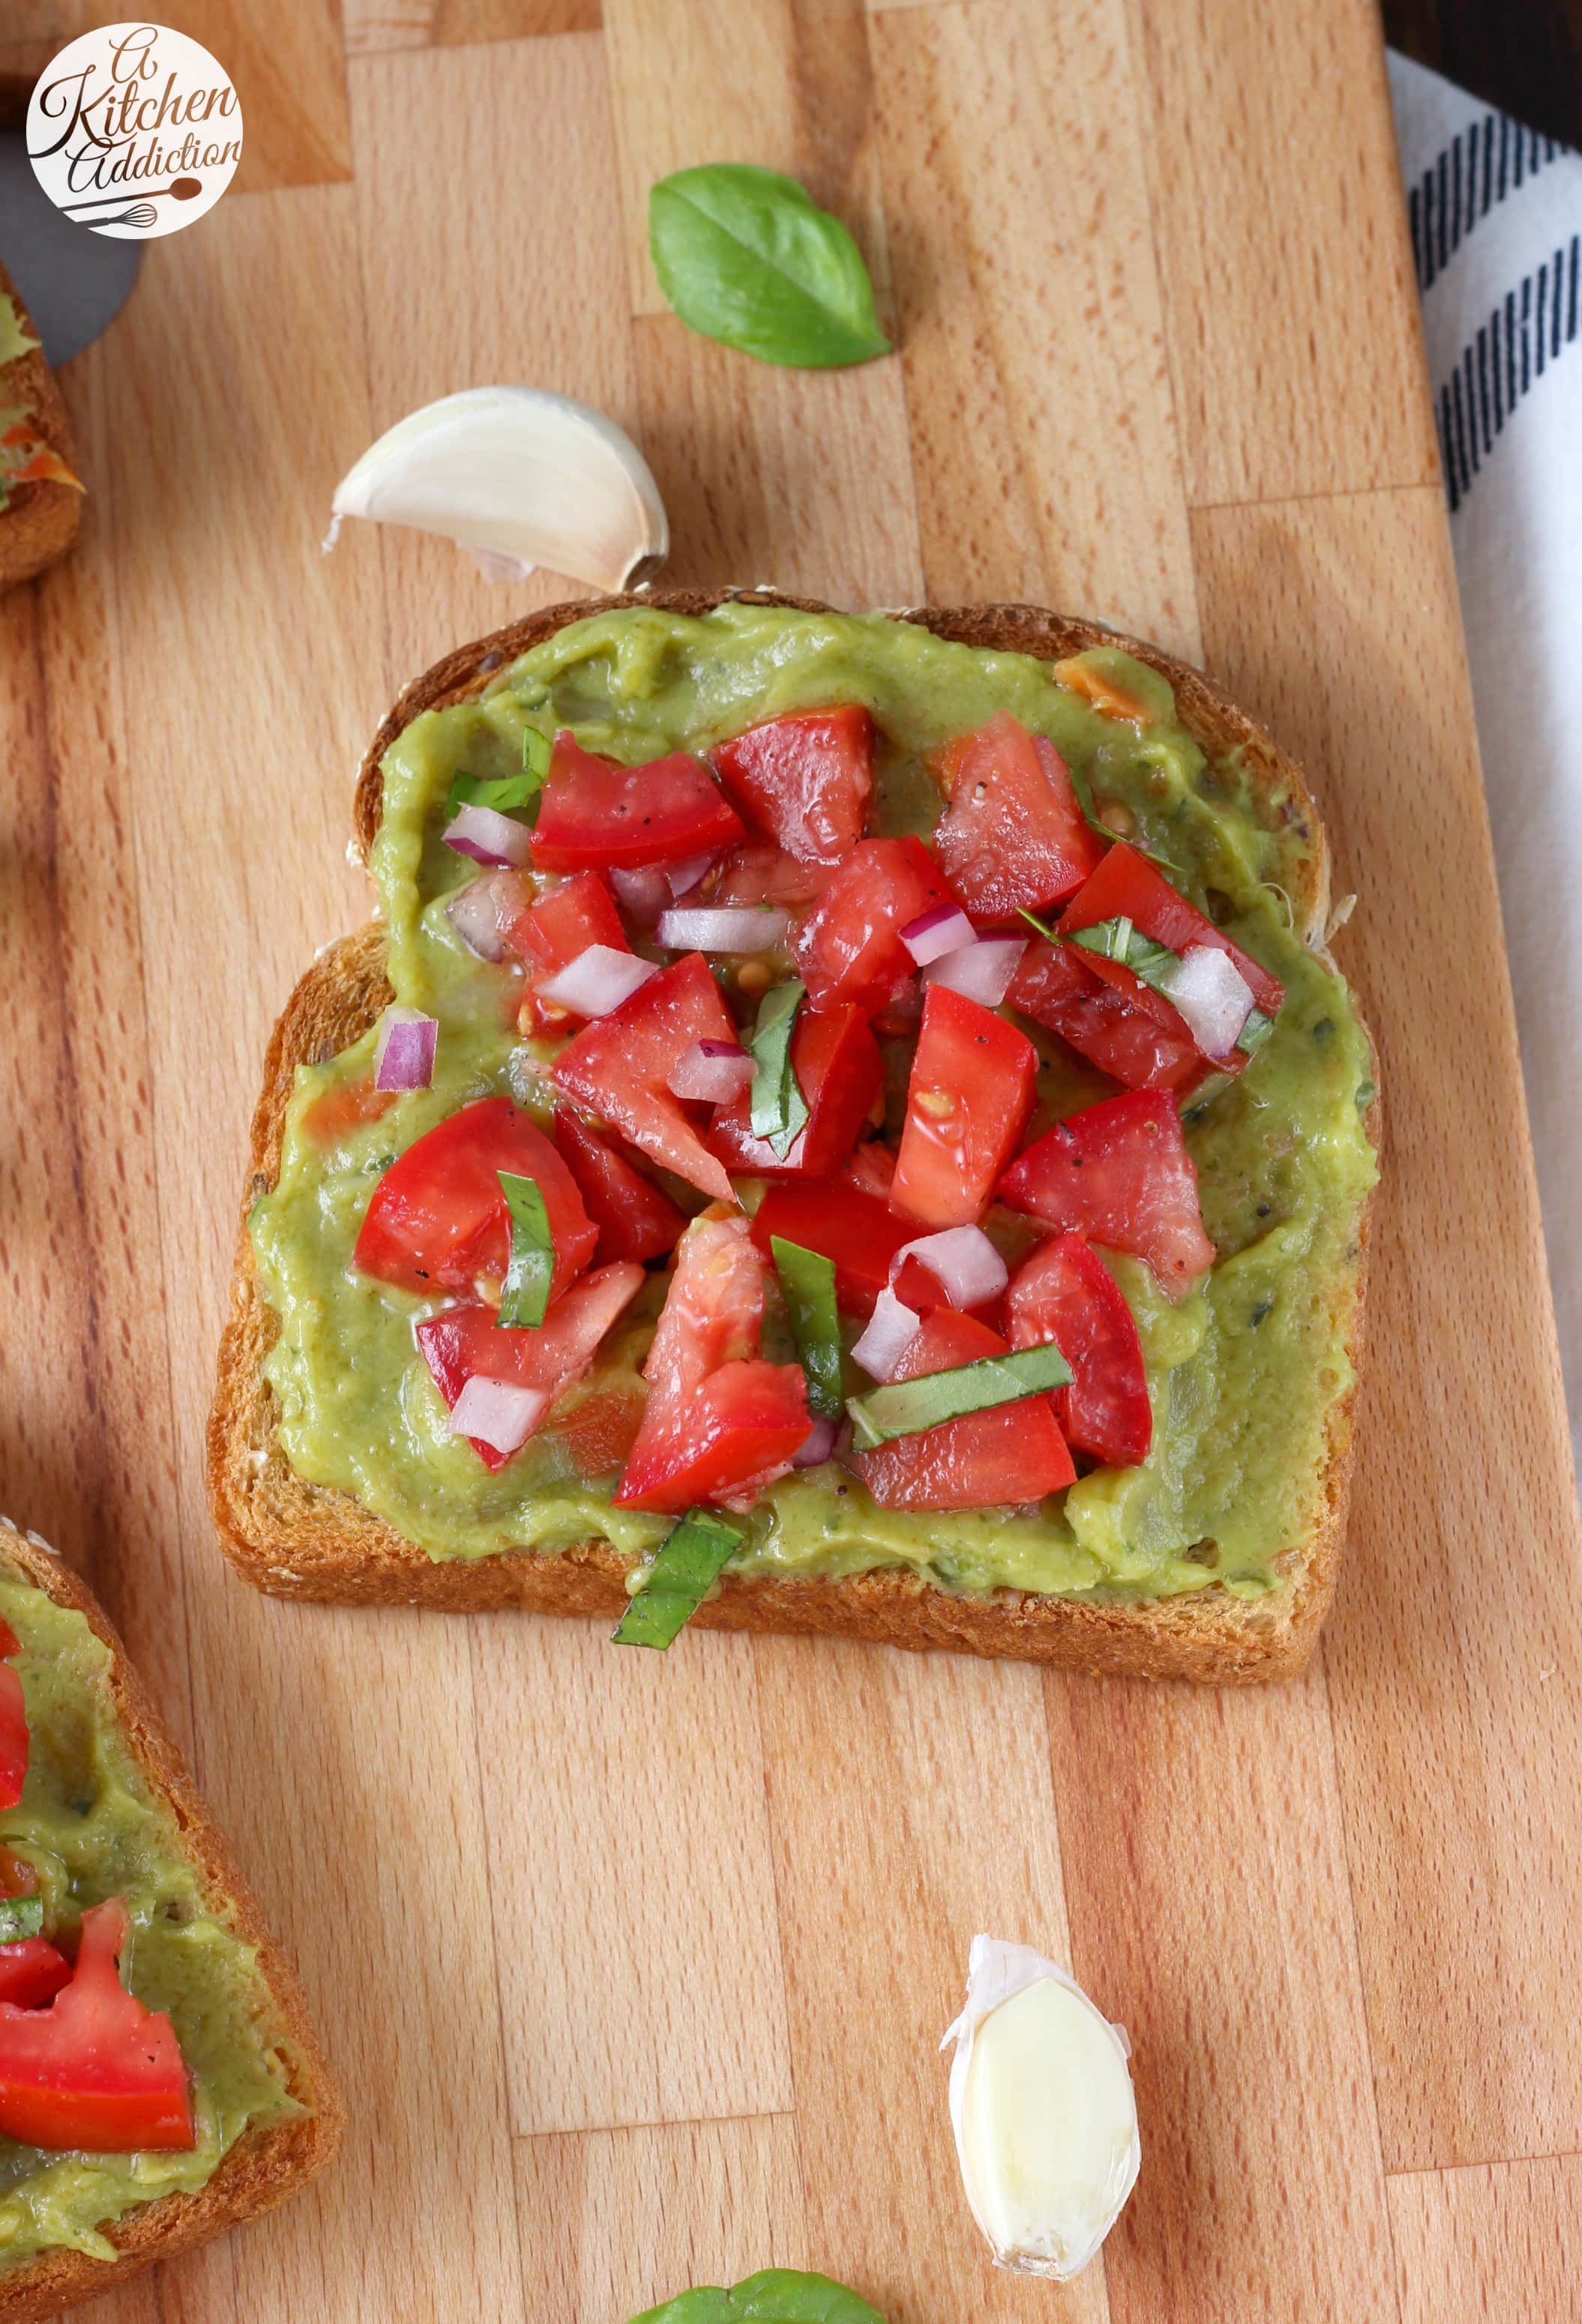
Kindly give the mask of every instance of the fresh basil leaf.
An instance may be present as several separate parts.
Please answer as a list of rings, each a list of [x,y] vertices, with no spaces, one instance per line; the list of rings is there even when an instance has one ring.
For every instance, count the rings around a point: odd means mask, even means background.
[[[977,1360],[969,1364],[879,1388],[846,1402],[859,1450],[872,1450],[894,1438],[918,1434],[949,1420],[1069,1385],[1072,1378],[1071,1369],[1058,1347],[1050,1343]]]
[[[817,207],[798,181],[766,169],[738,163],[711,163],[677,172],[654,184],[649,197],[649,244],[661,290],[682,322],[701,335],[779,365],[825,367],[858,363],[885,354],[890,345],[877,323],[870,279],[857,245],[843,224]]]
[[[704,1508],[694,1508],[680,1520],[661,1545],[612,1635],[613,1642],[664,1650],[695,1612],[744,1536],[743,1530]]]
[[[700,2289],[684,2293],[633,2319],[633,2324],[885,2324],[884,2319],[864,2300],[824,2275],[776,2268],[761,2272],[729,2290]]]
[[[788,1240],[771,1235],[771,1251],[789,1313],[801,1365],[807,1379],[809,1408],[816,1416],[839,1418],[844,1409],[842,1351],[836,1293],[836,1270],[832,1259]]]
[[[783,1162],[810,1117],[792,1065],[791,1050],[796,1016],[805,993],[801,982],[791,979],[767,991],[760,1002],[754,1030],[748,1047],[756,1068],[751,1089],[750,1121],[754,1135],[769,1142],[778,1160]]]
[[[1244,1054],[1251,1056],[1269,1039],[1274,1028],[1274,1019],[1255,1007],[1249,1015],[1235,1045]]]
[[[502,1171],[497,1174],[512,1221],[510,1257],[496,1327],[537,1328],[544,1322],[553,1272],[553,1247],[544,1199],[537,1183],[530,1176]]]
[[[42,1936],[43,1924],[43,1899],[39,1895],[0,1899],[0,1946]]]
[[[449,825],[461,806],[472,803],[504,813],[519,813],[530,826],[536,819],[541,793],[550,768],[553,749],[549,738],[531,725],[523,729],[523,771],[518,775],[486,780],[461,770],[453,778],[447,797],[443,820]]]
[[[1180,962],[1178,954],[1139,931],[1129,918],[1122,917],[1072,932],[1064,941],[1124,964],[1145,983],[1168,996],[1168,977]]]

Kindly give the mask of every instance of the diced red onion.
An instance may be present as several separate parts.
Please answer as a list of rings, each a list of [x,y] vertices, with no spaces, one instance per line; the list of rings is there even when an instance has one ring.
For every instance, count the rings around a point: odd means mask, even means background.
[[[523,865],[531,861],[532,833],[526,825],[493,808],[473,803],[463,806],[443,833],[444,844],[484,865]]]
[[[639,926],[652,927],[671,900],[671,887],[666,874],[661,868],[649,866],[634,870],[615,868],[609,874],[621,906]]]
[[[375,1053],[375,1087],[381,1091],[412,1091],[430,1086],[437,1047],[438,1020],[409,1008],[393,1006],[386,1010]]]
[[[717,851],[711,851],[668,867],[664,874],[671,899],[678,899],[694,890],[717,860]]]
[[[504,907],[509,898],[513,907],[520,909],[521,883],[498,872],[476,879],[451,897],[446,907],[447,915],[461,941],[478,957],[497,964],[507,956],[503,936]]]
[[[773,907],[703,907],[667,910],[660,917],[656,941],[666,949],[721,954],[754,954],[770,949],[781,942],[789,928],[789,914]]]
[[[941,984],[989,1008],[996,1007],[1003,1001],[1030,941],[1022,938],[984,938],[937,958],[924,972],[930,984]]]
[[[538,1425],[550,1400],[545,1392],[475,1374],[467,1380],[449,1416],[449,1434],[480,1440],[503,1454],[512,1453],[522,1445]]]
[[[680,1056],[668,1076],[668,1087],[680,1098],[714,1103],[729,1103],[751,1084],[755,1071],[754,1060],[740,1045],[718,1039],[698,1039]]]
[[[880,1292],[868,1324],[852,1350],[853,1358],[878,1382],[888,1382],[893,1376],[895,1369],[921,1326],[921,1316],[901,1302],[888,1287]]]
[[[966,914],[958,905],[943,901],[913,918],[900,930],[901,940],[920,967],[975,942],[975,932]]]
[[[629,952],[597,944],[586,947],[566,967],[535,985],[536,995],[573,1014],[590,1019],[611,1014],[659,972],[654,964]]]
[[[833,1456],[840,1425],[834,1417],[819,1416],[813,1419],[809,1434],[802,1446],[792,1457],[792,1469],[801,1469],[820,1465]]]
[[[981,1227],[967,1224],[916,1239],[899,1249],[891,1263],[891,1279],[893,1284],[907,1259],[916,1259],[937,1280],[948,1303],[957,1309],[973,1309],[1003,1292],[1008,1281],[1008,1268],[996,1248]]]
[[[1210,1057],[1226,1057],[1234,1048],[1254,1005],[1254,996],[1231,958],[1210,945],[1189,945],[1162,982],[1167,996],[1186,1021],[1200,1048]]]

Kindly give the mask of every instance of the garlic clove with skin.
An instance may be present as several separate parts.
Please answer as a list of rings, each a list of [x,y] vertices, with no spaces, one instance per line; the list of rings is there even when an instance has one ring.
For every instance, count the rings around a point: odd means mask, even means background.
[[[333,547],[344,517],[356,516],[438,533],[470,551],[490,580],[521,580],[541,565],[608,592],[634,586],[656,571],[670,551],[668,521],[653,476],[635,446],[605,414],[567,397],[520,385],[465,390],[422,407],[391,427],[357,461],[336,488],[326,549]]]
[[[977,1935],[971,1947],[966,2006],[940,2045],[957,2043],[948,2087],[952,2124],[967,2199],[999,2266],[1063,2282],[1076,2275],[1095,2255],[1128,2198],[1138,2175],[1142,2152],[1124,2029],[1110,2024],[1068,1973],[1031,1949]]]

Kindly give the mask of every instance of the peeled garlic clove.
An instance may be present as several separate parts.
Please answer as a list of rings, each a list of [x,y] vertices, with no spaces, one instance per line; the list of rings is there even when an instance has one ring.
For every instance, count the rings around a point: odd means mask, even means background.
[[[1063,2282],[1076,2275],[1096,2254],[1135,2185],[1142,2155],[1124,2029],[1111,2025],[1069,1974],[1031,1949],[977,1935],[971,1947],[966,2007],[940,2045],[957,2044],[950,2074],[949,2104],[960,2168],[969,2205],[1000,2266]]]
[[[518,385],[466,390],[415,410],[385,432],[343,477],[333,496],[334,521],[324,547],[332,548],[345,516],[359,516],[441,534],[472,552],[489,579],[522,579],[541,565],[606,590],[620,590],[651,576],[669,553],[668,521],[652,472],[628,437],[602,413],[564,396]]]

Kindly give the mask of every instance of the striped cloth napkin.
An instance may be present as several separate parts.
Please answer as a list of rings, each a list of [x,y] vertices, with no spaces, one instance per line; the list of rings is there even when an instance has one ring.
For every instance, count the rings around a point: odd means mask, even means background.
[[[1392,54],[1389,67],[1502,898],[1574,1443],[1582,1470],[1582,156],[1531,132],[1416,64]]]

